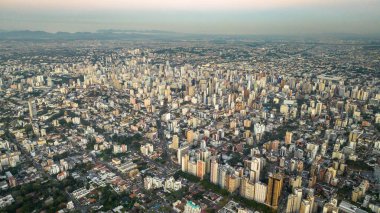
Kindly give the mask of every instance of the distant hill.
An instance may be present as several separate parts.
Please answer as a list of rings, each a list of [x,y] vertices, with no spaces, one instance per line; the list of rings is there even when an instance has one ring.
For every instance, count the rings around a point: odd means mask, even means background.
[[[123,39],[127,40],[162,39],[179,39],[185,35],[183,34],[160,31],[128,31],[106,30],[100,30],[94,33],[90,32],[78,32],[74,33],[64,32],[51,33],[43,31],[31,31],[27,30],[19,31],[0,31],[0,40],[92,40],[90,39],[103,40]]]
[[[167,31],[153,30],[147,30],[143,31],[131,30],[104,29],[106,30],[99,30],[96,32],[78,32],[74,33],[64,32],[51,33],[43,31],[32,31],[28,30],[10,31],[0,30],[0,40],[207,40],[220,42],[224,40],[250,40],[273,41],[310,41],[314,42],[332,40],[373,40],[380,41],[380,35],[367,35],[369,36],[353,34],[319,34],[297,35],[234,35],[200,34],[180,33]]]

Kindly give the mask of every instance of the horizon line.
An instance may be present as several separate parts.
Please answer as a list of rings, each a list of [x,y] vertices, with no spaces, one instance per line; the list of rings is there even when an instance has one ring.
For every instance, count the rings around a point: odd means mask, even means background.
[[[301,36],[299,37],[306,36],[334,36],[338,35],[363,36],[380,36],[380,33],[369,33],[361,34],[363,33],[340,32],[332,32],[310,33],[218,33],[196,32],[186,32],[174,31],[155,29],[140,29],[142,30],[136,29],[97,29],[94,31],[54,31],[31,29],[13,29],[9,30],[0,28],[0,33],[7,32],[42,32],[52,34],[66,33],[70,34],[83,33],[99,34],[104,33],[113,33],[117,34],[138,33],[160,33],[190,35],[194,35],[217,36]]]

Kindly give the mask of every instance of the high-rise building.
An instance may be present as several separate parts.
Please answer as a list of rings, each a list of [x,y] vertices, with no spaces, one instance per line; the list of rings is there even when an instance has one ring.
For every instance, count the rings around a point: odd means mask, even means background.
[[[53,87],[54,85],[53,81],[51,77],[48,77],[47,80],[47,86],[49,87]]]
[[[290,179],[290,185],[292,186],[292,190],[293,189],[301,187],[302,183],[302,177],[300,176],[296,176],[298,177],[294,177]]]
[[[349,142],[356,142],[360,133],[357,131],[352,131],[351,133],[350,131],[349,138]]]
[[[237,176],[233,174],[229,174],[231,175],[227,175],[226,180],[226,188],[229,192],[233,193],[234,192],[239,188],[240,184],[240,178]]]
[[[34,117],[37,115],[36,104],[34,100],[33,99],[29,99],[28,103],[29,113],[30,119],[36,118]]]
[[[294,204],[296,199],[296,195],[294,194],[290,194],[287,199],[287,204],[285,212],[288,213],[295,213],[296,211],[294,209]]]
[[[188,173],[189,173],[195,176],[197,176],[197,162],[192,160],[189,160],[188,163],[188,171],[187,169]]]
[[[198,160],[197,163],[197,177],[198,177],[202,180],[205,174],[206,166],[205,162],[200,160]]]
[[[261,163],[261,159],[259,158],[253,157],[251,161],[250,175],[250,179],[254,182],[258,182],[260,177]]]
[[[323,107],[322,103],[318,102],[316,105],[316,111],[317,115],[320,115],[322,111],[322,105]]]
[[[219,167],[218,183],[218,184],[221,188],[225,188],[226,182],[227,170],[226,168],[222,166],[223,167]]]
[[[174,135],[172,141],[171,148],[177,150],[179,146],[179,137],[176,135]]]
[[[310,213],[312,209],[311,210],[311,205],[309,200],[305,199],[303,199],[301,203],[300,210],[299,212],[302,213]]]
[[[189,86],[188,89],[188,93],[190,97],[191,95],[191,97],[195,95],[195,87],[193,86]]]
[[[302,188],[297,188],[293,190],[293,192],[296,196],[296,199],[295,200],[293,209],[294,209],[296,213],[298,213],[300,208],[302,197]]]
[[[187,172],[188,170],[189,156],[190,155],[186,154],[185,155],[181,157],[181,169],[183,172]]]
[[[186,134],[187,141],[190,145],[193,141],[194,139],[194,132],[191,130],[187,131]]]
[[[314,205],[314,201],[315,199],[312,191],[310,194],[310,191],[307,197],[307,201],[309,201],[310,207],[310,211],[308,212],[312,213],[316,212],[316,207],[318,206]],[[301,204],[301,209],[302,207],[302,202]]]
[[[292,132],[288,132],[287,130],[285,137],[285,144],[291,144],[292,140],[293,133]]]
[[[141,145],[140,150],[142,154],[147,156],[153,153],[154,149],[153,144],[148,143],[144,145]]]
[[[277,174],[271,174],[270,172],[269,177],[269,179],[267,192],[266,197],[266,203],[271,206],[275,208],[277,208],[279,203],[279,199],[281,192],[283,184],[283,178],[281,174],[275,173]]]
[[[254,200],[261,203],[264,203],[266,198],[267,190],[267,185],[263,183],[259,182],[256,182],[255,185],[255,187]]]
[[[339,209],[337,205],[337,201],[334,197],[330,202],[326,203],[325,204],[323,207],[322,212],[325,213],[338,213]]]
[[[285,114],[283,115],[287,115],[289,111],[289,109],[288,105],[284,104],[280,106],[280,113]]]
[[[240,193],[241,196],[246,198],[252,200],[254,199],[255,191],[255,184],[248,179],[250,178],[244,177],[241,182],[241,186]]]
[[[317,181],[317,176],[315,175],[311,176],[309,179],[308,186],[309,188],[313,188],[315,185]]]
[[[218,163],[214,158],[211,162],[211,168],[210,181],[214,184],[218,184],[218,173],[219,173],[218,171],[219,165]]]
[[[202,140],[200,144],[200,148],[202,149],[206,149],[207,147],[206,141],[204,140]]]
[[[179,148],[178,148],[177,152],[177,156],[178,164],[181,165],[182,160],[182,156],[188,152],[189,146],[183,146]]]

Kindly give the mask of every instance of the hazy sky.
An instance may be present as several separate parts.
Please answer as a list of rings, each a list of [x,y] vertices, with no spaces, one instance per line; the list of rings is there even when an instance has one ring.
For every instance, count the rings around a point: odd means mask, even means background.
[[[61,31],[75,32],[80,31],[95,31],[99,29],[160,30],[195,33],[240,34],[299,34],[322,33],[346,33],[367,34],[380,33],[380,0],[0,0],[0,29],[7,30],[19,30],[23,29],[36,30],[43,30],[52,32]]]

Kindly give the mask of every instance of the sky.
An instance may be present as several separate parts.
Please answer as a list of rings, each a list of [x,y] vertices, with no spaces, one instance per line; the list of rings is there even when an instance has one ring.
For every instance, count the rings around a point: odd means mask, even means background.
[[[68,32],[93,32],[102,29],[147,30],[159,30],[189,33],[220,34],[265,34],[288,35],[329,33],[380,34],[380,0],[0,0],[0,30],[41,30],[51,32],[63,31]]]

